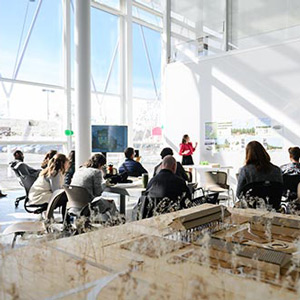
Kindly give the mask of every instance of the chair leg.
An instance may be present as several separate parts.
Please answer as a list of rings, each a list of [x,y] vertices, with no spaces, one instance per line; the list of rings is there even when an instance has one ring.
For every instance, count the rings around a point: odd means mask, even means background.
[[[15,233],[14,236],[11,246],[12,250],[14,248],[17,237],[19,234],[20,233]]]
[[[18,208],[19,204],[20,201],[25,200],[26,196],[21,196],[23,197],[17,197],[15,201],[15,208]]]

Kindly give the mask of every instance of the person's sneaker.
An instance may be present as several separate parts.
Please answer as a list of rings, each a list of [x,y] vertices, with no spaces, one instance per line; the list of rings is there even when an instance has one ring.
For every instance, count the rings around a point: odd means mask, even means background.
[[[6,194],[2,194],[4,193],[0,192],[0,198],[5,197],[8,195]]]

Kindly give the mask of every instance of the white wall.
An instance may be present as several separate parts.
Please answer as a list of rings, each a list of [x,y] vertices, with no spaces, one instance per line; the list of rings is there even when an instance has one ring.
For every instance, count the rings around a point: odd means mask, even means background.
[[[284,140],[284,151],[270,152],[271,158],[273,163],[280,165],[288,161],[287,147],[300,144],[300,39],[279,45],[249,50],[232,52],[213,58],[205,58],[195,63],[174,63],[168,65],[165,74],[165,118],[164,131],[167,143],[175,150],[177,150],[183,134],[188,133],[193,141],[200,141],[200,147],[194,155],[195,164],[202,160],[234,166],[231,181],[235,182],[234,174],[239,167],[243,165],[244,155],[243,151],[213,153],[205,149],[204,143],[205,121],[230,121],[234,119],[249,119],[267,117],[283,125],[282,136]]]

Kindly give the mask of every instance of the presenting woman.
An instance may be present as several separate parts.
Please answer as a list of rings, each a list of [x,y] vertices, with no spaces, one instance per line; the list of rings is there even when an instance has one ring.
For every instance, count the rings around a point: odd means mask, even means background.
[[[179,154],[182,155],[182,165],[192,165],[194,164],[193,160],[192,155],[196,149],[197,145],[197,141],[195,144],[195,147],[193,147],[193,146],[188,135],[186,134],[185,134],[182,139],[182,144],[181,142],[180,147]]]

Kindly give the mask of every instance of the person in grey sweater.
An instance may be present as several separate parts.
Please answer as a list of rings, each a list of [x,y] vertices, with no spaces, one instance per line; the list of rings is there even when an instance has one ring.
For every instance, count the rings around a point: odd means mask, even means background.
[[[92,156],[82,167],[75,171],[71,183],[72,186],[76,186],[83,187],[90,193],[93,199],[92,201],[95,205],[96,201],[99,209],[100,213],[103,213],[109,211],[112,216],[116,214],[117,211],[116,206],[113,200],[107,200],[100,197],[105,187],[105,183],[103,179],[102,170],[103,167],[106,163],[106,158],[101,154],[96,153]]]
[[[239,173],[238,180],[238,184],[236,194],[239,198],[243,189],[247,184],[254,182],[268,181],[273,182],[277,182],[282,183],[283,181],[281,172],[280,168],[274,165],[270,161],[270,157],[264,148],[258,141],[253,141],[247,144],[246,151],[246,161],[245,166],[241,168]]]

